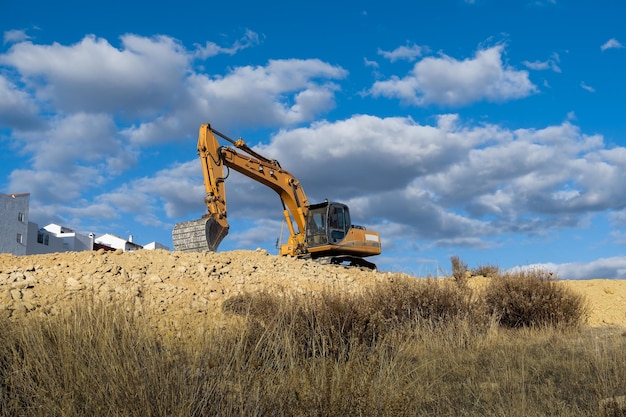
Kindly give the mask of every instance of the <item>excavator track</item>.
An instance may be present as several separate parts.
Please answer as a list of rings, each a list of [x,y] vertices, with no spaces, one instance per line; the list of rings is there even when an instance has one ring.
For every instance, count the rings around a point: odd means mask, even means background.
[[[228,228],[223,227],[215,220],[209,217],[203,217],[203,218],[191,221],[177,223],[172,230],[172,237],[174,250],[179,251],[191,252],[216,251],[222,241],[228,233]]]
[[[377,270],[377,266],[373,263],[366,260],[360,257],[353,256],[347,255],[340,255],[338,256],[329,256],[317,257],[311,258],[315,261],[321,264],[329,264],[340,265],[348,267],[357,267],[366,268],[372,270]]]

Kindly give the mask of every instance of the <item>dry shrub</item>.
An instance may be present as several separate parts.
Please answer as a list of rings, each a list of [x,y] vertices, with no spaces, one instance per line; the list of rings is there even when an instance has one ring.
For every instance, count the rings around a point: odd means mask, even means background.
[[[274,295],[264,292],[250,294],[240,294],[225,300],[222,308],[224,312],[247,317],[241,336],[242,347],[247,351],[246,355],[282,355],[282,351],[275,349],[267,344],[273,343],[267,335],[282,334],[285,340],[290,340],[290,353],[300,357],[330,357],[337,358],[346,356],[354,343],[375,339],[374,331],[363,312],[363,306],[358,306],[355,298],[337,293],[325,293],[318,297],[287,294]]]
[[[281,329],[290,332],[290,337],[297,342],[301,355],[308,356],[346,357],[357,345],[370,348],[391,331],[427,324],[434,325],[451,322],[470,315],[471,307],[468,294],[465,290],[451,282],[443,280],[406,278],[396,277],[385,283],[381,283],[358,294],[346,294],[338,292],[323,292],[317,296],[289,295],[273,296],[267,293],[241,294],[224,301],[223,311],[251,317],[248,322],[251,327],[261,325],[266,329]],[[250,336],[263,333],[249,331]],[[260,341],[249,341],[256,345]]]
[[[469,272],[467,263],[463,262],[458,256],[453,256],[450,258],[452,269],[452,275],[456,282],[459,287],[463,288],[467,288],[467,281],[469,277]]]
[[[583,297],[559,283],[556,275],[549,271],[538,269],[528,269],[504,274],[493,278],[485,290],[485,303],[488,314],[494,316],[500,325],[509,328],[550,326],[555,327],[570,327],[580,325],[586,313],[586,309]]]
[[[500,275],[500,270],[499,266],[487,264],[488,265],[480,265],[477,267],[473,269],[473,275],[477,276],[481,276],[485,277],[490,278],[496,277]]]
[[[369,301],[374,309],[378,310],[385,320],[400,324],[405,322],[420,323],[426,322],[435,323],[448,322],[468,316],[471,308],[469,294],[464,287],[455,285],[448,280],[426,279],[398,279],[375,287],[369,294]]]

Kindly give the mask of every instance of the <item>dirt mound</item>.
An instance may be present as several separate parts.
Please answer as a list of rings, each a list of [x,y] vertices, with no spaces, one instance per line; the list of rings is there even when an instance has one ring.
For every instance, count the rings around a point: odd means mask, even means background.
[[[19,317],[27,314],[43,316],[63,313],[78,301],[86,303],[106,303],[123,302],[133,314],[148,317],[159,331],[179,333],[184,330],[204,331],[206,326],[225,326],[230,319],[221,313],[222,302],[229,297],[245,292],[265,291],[278,293],[291,292],[313,294],[325,289],[346,292],[355,292],[373,284],[393,278],[394,274],[330,265],[322,265],[316,262],[272,255],[263,250],[210,253],[191,253],[143,250],[132,252],[79,252],[24,256],[0,254],[0,317]],[[566,285],[586,296],[592,309],[589,324],[593,326],[608,325],[626,326],[626,281],[606,280],[564,281]]]
[[[167,332],[193,329],[202,332],[207,324],[218,326],[226,324],[228,319],[221,312],[222,301],[232,296],[244,292],[264,291],[280,293],[294,291],[301,294],[314,293],[326,289],[348,292],[357,291],[380,280],[388,279],[392,274],[332,265],[322,265],[316,262],[272,255],[262,250],[213,253],[191,253],[162,251],[106,252],[101,250],[96,252],[76,252],[26,256],[0,255],[0,317],[18,317],[26,315],[56,315],[66,311],[77,301],[88,303],[103,302],[107,303],[122,302],[136,315],[147,316],[160,331]]]
[[[566,280],[562,282],[573,290],[584,295],[589,305],[590,313],[588,324],[592,326],[615,326],[626,327],[626,280],[604,279],[593,279],[591,280]]]

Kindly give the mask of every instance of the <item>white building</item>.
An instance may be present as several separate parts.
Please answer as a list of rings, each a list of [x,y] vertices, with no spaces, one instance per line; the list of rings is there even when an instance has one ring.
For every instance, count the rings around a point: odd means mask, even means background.
[[[161,249],[169,251],[171,249],[170,248],[158,242],[154,241],[144,245],[143,244],[143,249],[150,250]]]
[[[27,254],[27,246],[29,227],[28,219],[29,203],[30,193],[12,194],[6,194],[0,193],[0,253],[11,253],[15,255],[23,255]]]
[[[55,224],[51,224],[39,229],[37,223],[29,222],[29,229],[26,247],[26,255],[74,251],[88,251],[93,250],[93,234],[86,235],[80,234],[69,228]]]
[[[29,229],[26,247],[26,254],[41,254],[67,251],[66,247],[63,240],[56,237],[55,234],[48,231],[44,228],[39,228],[37,224],[29,221]]]
[[[127,240],[112,234],[105,234],[95,238],[95,243],[103,245],[116,249],[122,249],[124,252],[137,250],[143,248],[143,246],[138,244],[134,243],[131,235],[128,240]]]
[[[16,255],[24,255],[74,251],[89,251],[94,250],[94,244],[105,249],[121,249],[125,251],[131,251],[144,248],[149,250],[160,249],[170,250],[164,245],[157,242],[152,242],[144,246],[134,243],[132,235],[127,240],[111,234],[105,234],[96,238],[92,232],[87,235],[77,233],[71,228],[55,224],[49,224],[42,228],[28,220],[30,193],[6,194],[0,193],[0,253],[10,253]]]
[[[93,236],[80,235],[69,228],[54,224],[50,224],[43,228],[39,228],[38,224],[28,221],[30,193],[12,194],[0,194],[0,253],[11,253],[15,255],[26,255],[73,251],[93,250]]]

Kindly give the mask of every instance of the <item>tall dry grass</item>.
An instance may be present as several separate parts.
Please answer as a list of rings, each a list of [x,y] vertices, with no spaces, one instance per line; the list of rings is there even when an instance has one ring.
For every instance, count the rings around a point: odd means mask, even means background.
[[[624,416],[623,397],[626,393],[626,336],[620,331],[589,329],[574,325],[575,319],[558,320],[564,313],[575,311],[570,304],[551,304],[551,308],[564,311],[541,325],[509,325],[489,305],[495,304],[466,285],[459,285],[453,280],[395,278],[391,282],[379,285],[352,296],[330,292],[311,297],[282,294],[250,294],[233,297],[224,304],[225,313],[241,317],[241,325],[176,339],[157,335],[147,318],[130,316],[124,304],[86,306],[77,304],[70,315],[42,319],[0,320],[0,416],[202,416],[235,415],[310,416]],[[522,286],[544,286],[546,281],[523,281]],[[548,290],[560,294],[561,288],[551,280]],[[490,291],[504,291],[499,286]]]

